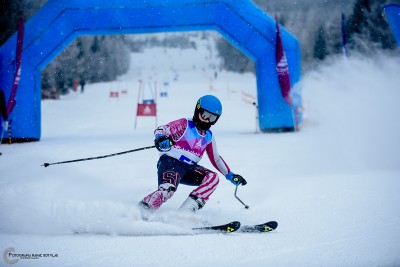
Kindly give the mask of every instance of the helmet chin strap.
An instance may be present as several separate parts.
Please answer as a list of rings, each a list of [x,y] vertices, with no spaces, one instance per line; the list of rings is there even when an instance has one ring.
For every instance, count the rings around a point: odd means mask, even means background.
[[[198,130],[206,131],[210,129],[211,125],[210,123],[199,121],[201,120],[195,120],[193,117],[193,120],[195,124],[196,128],[200,129]]]

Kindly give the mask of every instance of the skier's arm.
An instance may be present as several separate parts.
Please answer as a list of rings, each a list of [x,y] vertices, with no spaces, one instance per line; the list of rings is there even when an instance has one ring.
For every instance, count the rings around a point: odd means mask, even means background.
[[[220,172],[225,176],[229,173],[230,173],[230,169],[229,167],[220,155],[219,155],[214,137],[212,137],[212,142],[206,147],[206,151],[212,165]]]
[[[156,136],[160,135],[164,135],[172,141],[175,142],[179,140],[181,138],[185,131],[188,123],[187,119],[182,118],[171,122],[165,125],[163,125],[159,126],[154,132],[155,137]]]
[[[206,151],[209,158],[213,166],[225,176],[227,180],[228,180],[238,187],[239,184],[246,185],[247,181],[241,176],[232,172],[221,156],[219,154],[217,150],[216,143],[214,137],[213,137],[211,143],[206,147]]]

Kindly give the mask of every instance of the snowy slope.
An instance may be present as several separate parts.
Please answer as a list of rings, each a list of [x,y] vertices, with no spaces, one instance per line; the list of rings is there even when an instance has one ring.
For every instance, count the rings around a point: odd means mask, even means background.
[[[241,75],[221,72],[216,80],[206,58],[207,50],[200,47],[197,51],[152,49],[142,54],[133,54],[131,72],[117,82],[88,85],[84,94],[73,93],[57,101],[42,101],[42,141],[33,143],[1,145],[0,172],[0,248],[2,252],[11,247],[18,253],[53,253],[59,256],[34,259],[20,259],[14,266],[343,266],[400,266],[400,161],[398,154],[400,147],[398,109],[400,60],[379,55],[372,59],[336,60],[318,71],[307,74],[303,80],[305,119],[300,132],[283,134],[255,134],[255,111],[253,106],[243,101],[243,92],[256,95],[256,82],[253,74]],[[157,188],[156,165],[158,154],[154,149],[104,159],[44,167],[39,166],[45,162],[52,162],[110,154],[153,144],[154,118],[138,118],[138,129],[134,128],[138,84],[139,80],[157,82],[159,89],[165,82],[169,83],[168,98],[158,98],[159,124],[181,117],[192,117],[195,102],[201,95],[212,93],[222,100],[224,111],[219,123],[213,128],[219,151],[233,171],[243,175],[249,184],[238,189],[239,197],[251,207],[247,210],[233,197],[234,187],[222,177],[219,187],[203,210],[194,216],[183,216],[175,211],[193,188],[182,186],[154,217],[154,222],[141,222],[135,205],[144,196]],[[263,235],[233,233],[229,235],[190,235],[190,227],[204,219],[216,223],[239,220],[246,224],[277,220],[280,225],[275,232]],[[128,90],[128,94],[115,99],[108,98],[111,90]],[[201,164],[212,169],[206,155]]]

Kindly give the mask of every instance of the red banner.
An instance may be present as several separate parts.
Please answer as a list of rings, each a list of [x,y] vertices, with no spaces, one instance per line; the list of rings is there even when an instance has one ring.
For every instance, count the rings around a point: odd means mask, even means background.
[[[119,98],[119,92],[117,91],[110,91],[109,93],[109,97],[112,98]]]
[[[292,103],[290,95],[290,89],[291,89],[289,72],[288,68],[287,59],[285,54],[281,37],[279,23],[278,24],[278,19],[276,19],[276,62],[279,82],[282,94],[283,97],[288,104],[291,105]]]
[[[154,103],[150,104],[138,104],[137,109],[137,116],[156,116],[157,114],[156,104]]]
[[[20,18],[18,21],[18,33],[17,38],[16,59],[16,71],[14,77],[13,87],[12,88],[10,97],[7,106],[7,117],[9,116],[13,109],[16,103],[15,98],[17,88],[19,84],[21,72],[21,64],[22,52],[22,48],[24,33],[24,21]]]

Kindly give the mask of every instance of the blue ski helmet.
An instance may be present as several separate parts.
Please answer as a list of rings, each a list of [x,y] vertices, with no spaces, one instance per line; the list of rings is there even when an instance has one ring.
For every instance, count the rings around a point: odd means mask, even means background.
[[[193,120],[196,126],[197,127],[202,130],[207,130],[213,125],[217,122],[222,113],[222,105],[219,99],[212,95],[205,95],[198,100],[196,104]],[[204,120],[208,120],[208,122],[200,120],[200,115]]]

